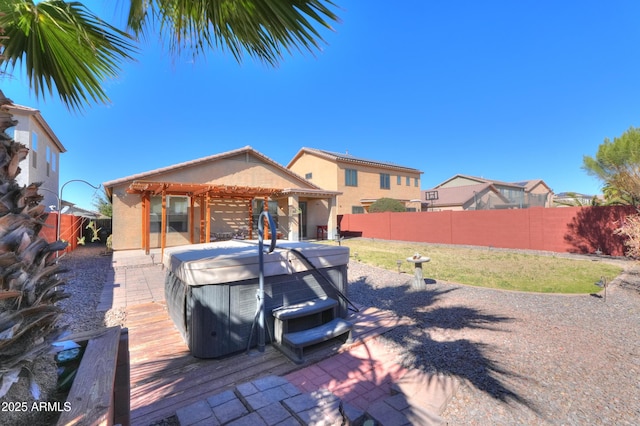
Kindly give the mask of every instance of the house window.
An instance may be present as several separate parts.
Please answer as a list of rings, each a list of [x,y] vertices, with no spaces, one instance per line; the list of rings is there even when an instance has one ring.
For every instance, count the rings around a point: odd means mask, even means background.
[[[306,173],[305,175],[305,179],[310,180],[308,179],[312,179],[312,173]]]
[[[358,181],[357,170],[353,169],[346,169],[345,172],[345,185],[348,186],[358,186]]]
[[[415,187],[419,187],[419,180],[418,178],[414,178],[414,185]]]
[[[365,211],[363,206],[352,206],[352,214],[363,214]]]
[[[400,186],[402,181],[402,178],[399,174],[397,177],[397,185]]]
[[[180,196],[167,196],[167,207],[166,205],[167,225],[166,232],[188,232],[188,211],[189,201],[188,197]],[[162,217],[162,196],[153,196],[150,201],[151,206],[150,217],[150,232],[158,233],[161,229]]]
[[[53,153],[52,156],[51,167],[53,169],[51,170],[55,172],[57,168],[57,154],[55,153]]]
[[[406,186],[410,186],[410,178],[408,175],[406,178]]]
[[[31,153],[30,151],[32,158],[32,167],[37,168],[37,149],[38,151],[37,144],[37,134],[36,132],[32,132],[31,143]]]
[[[380,188],[383,189],[390,189],[390,176],[389,174],[381,173],[380,176]]]
[[[48,177],[50,175],[51,165],[51,150],[49,146],[46,146],[46,172]]]

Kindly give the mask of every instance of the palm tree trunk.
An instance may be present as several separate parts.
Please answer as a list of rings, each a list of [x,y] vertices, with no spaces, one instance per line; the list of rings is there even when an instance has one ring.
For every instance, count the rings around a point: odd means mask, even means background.
[[[14,384],[24,382],[32,389],[33,397],[37,399],[38,378],[34,374],[33,364],[43,357],[50,357],[51,345],[63,331],[55,327],[61,313],[60,308],[54,304],[65,296],[61,288],[63,283],[57,275],[63,271],[51,254],[67,245],[59,242],[49,243],[38,235],[47,217],[43,206],[38,204],[42,198],[38,193],[38,185],[19,186],[15,177],[20,173],[19,162],[26,158],[28,148],[14,140],[6,131],[17,124],[10,113],[4,107],[12,103],[0,90],[0,400],[12,397],[8,393]]]

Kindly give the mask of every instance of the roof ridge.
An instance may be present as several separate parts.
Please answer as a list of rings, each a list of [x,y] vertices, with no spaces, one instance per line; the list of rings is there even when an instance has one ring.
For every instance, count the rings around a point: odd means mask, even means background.
[[[343,153],[331,151],[323,149],[307,147],[302,147],[298,153],[305,151],[315,153],[330,159],[343,161],[365,163],[399,169],[410,170],[415,172],[422,173],[420,170],[415,168],[401,165],[396,163],[385,161],[374,160],[356,156],[349,153]]]
[[[321,189],[321,188],[280,164],[274,160],[251,147],[249,144],[244,147],[203,157],[168,166],[166,166],[112,180],[104,182],[102,186],[113,186],[125,182],[143,179],[152,176],[211,161],[222,159],[243,153],[251,153],[266,162],[278,168],[284,172],[289,174],[293,177],[316,189]]]

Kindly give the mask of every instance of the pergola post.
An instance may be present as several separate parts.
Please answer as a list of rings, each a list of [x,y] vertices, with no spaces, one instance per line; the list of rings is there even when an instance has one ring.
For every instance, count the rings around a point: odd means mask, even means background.
[[[208,192],[205,197],[206,199],[206,214],[205,218],[206,222],[205,243],[206,242],[210,241],[211,235],[211,216],[210,197]]]
[[[194,210],[195,205],[195,201],[193,196],[190,196],[189,220],[190,228],[189,226],[190,236],[190,244],[194,244],[194,231],[195,225],[194,221],[195,217]]]
[[[163,259],[164,251],[166,244],[166,229],[167,225],[166,202],[166,191],[162,190],[162,204],[161,227],[161,259]]]
[[[270,229],[268,221],[267,222],[265,217],[266,227],[266,232],[263,237],[270,239],[271,238],[270,233],[270,232],[274,232],[274,230]],[[263,211],[264,211],[268,212],[269,210],[268,199],[269,201],[268,197],[265,196],[263,200]]]
[[[142,226],[141,235],[142,247],[145,251],[145,254],[148,255],[150,251],[150,195],[146,192],[142,194]]]
[[[202,243],[206,242],[205,239],[205,224],[204,220],[206,212],[205,201],[205,195],[199,196],[200,212],[199,242]]]
[[[253,204],[252,199],[249,199],[249,207],[248,211],[249,221],[249,239],[253,239],[252,235],[253,227],[252,219],[253,215]]]

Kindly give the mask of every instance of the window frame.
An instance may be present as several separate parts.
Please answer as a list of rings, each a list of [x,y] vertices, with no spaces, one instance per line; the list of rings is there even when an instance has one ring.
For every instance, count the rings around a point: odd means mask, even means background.
[[[380,189],[390,190],[390,174],[386,173],[380,173]]]
[[[167,195],[167,208],[166,233],[185,233],[189,232],[189,218],[190,200],[188,196],[174,195]],[[160,233],[162,229],[162,195],[157,196],[152,196],[150,199],[150,208],[149,210],[150,220],[149,233]],[[183,199],[186,204],[186,209],[184,213],[171,212],[171,208],[176,204],[171,203],[173,198],[174,200]],[[176,229],[175,225],[180,224],[179,229]]]
[[[33,168],[37,168],[37,162],[38,140],[38,133],[32,130],[31,135],[31,145],[30,154],[32,154],[32,160],[31,160]]]
[[[345,169],[345,186],[356,187],[358,186],[358,170],[356,169]]]

